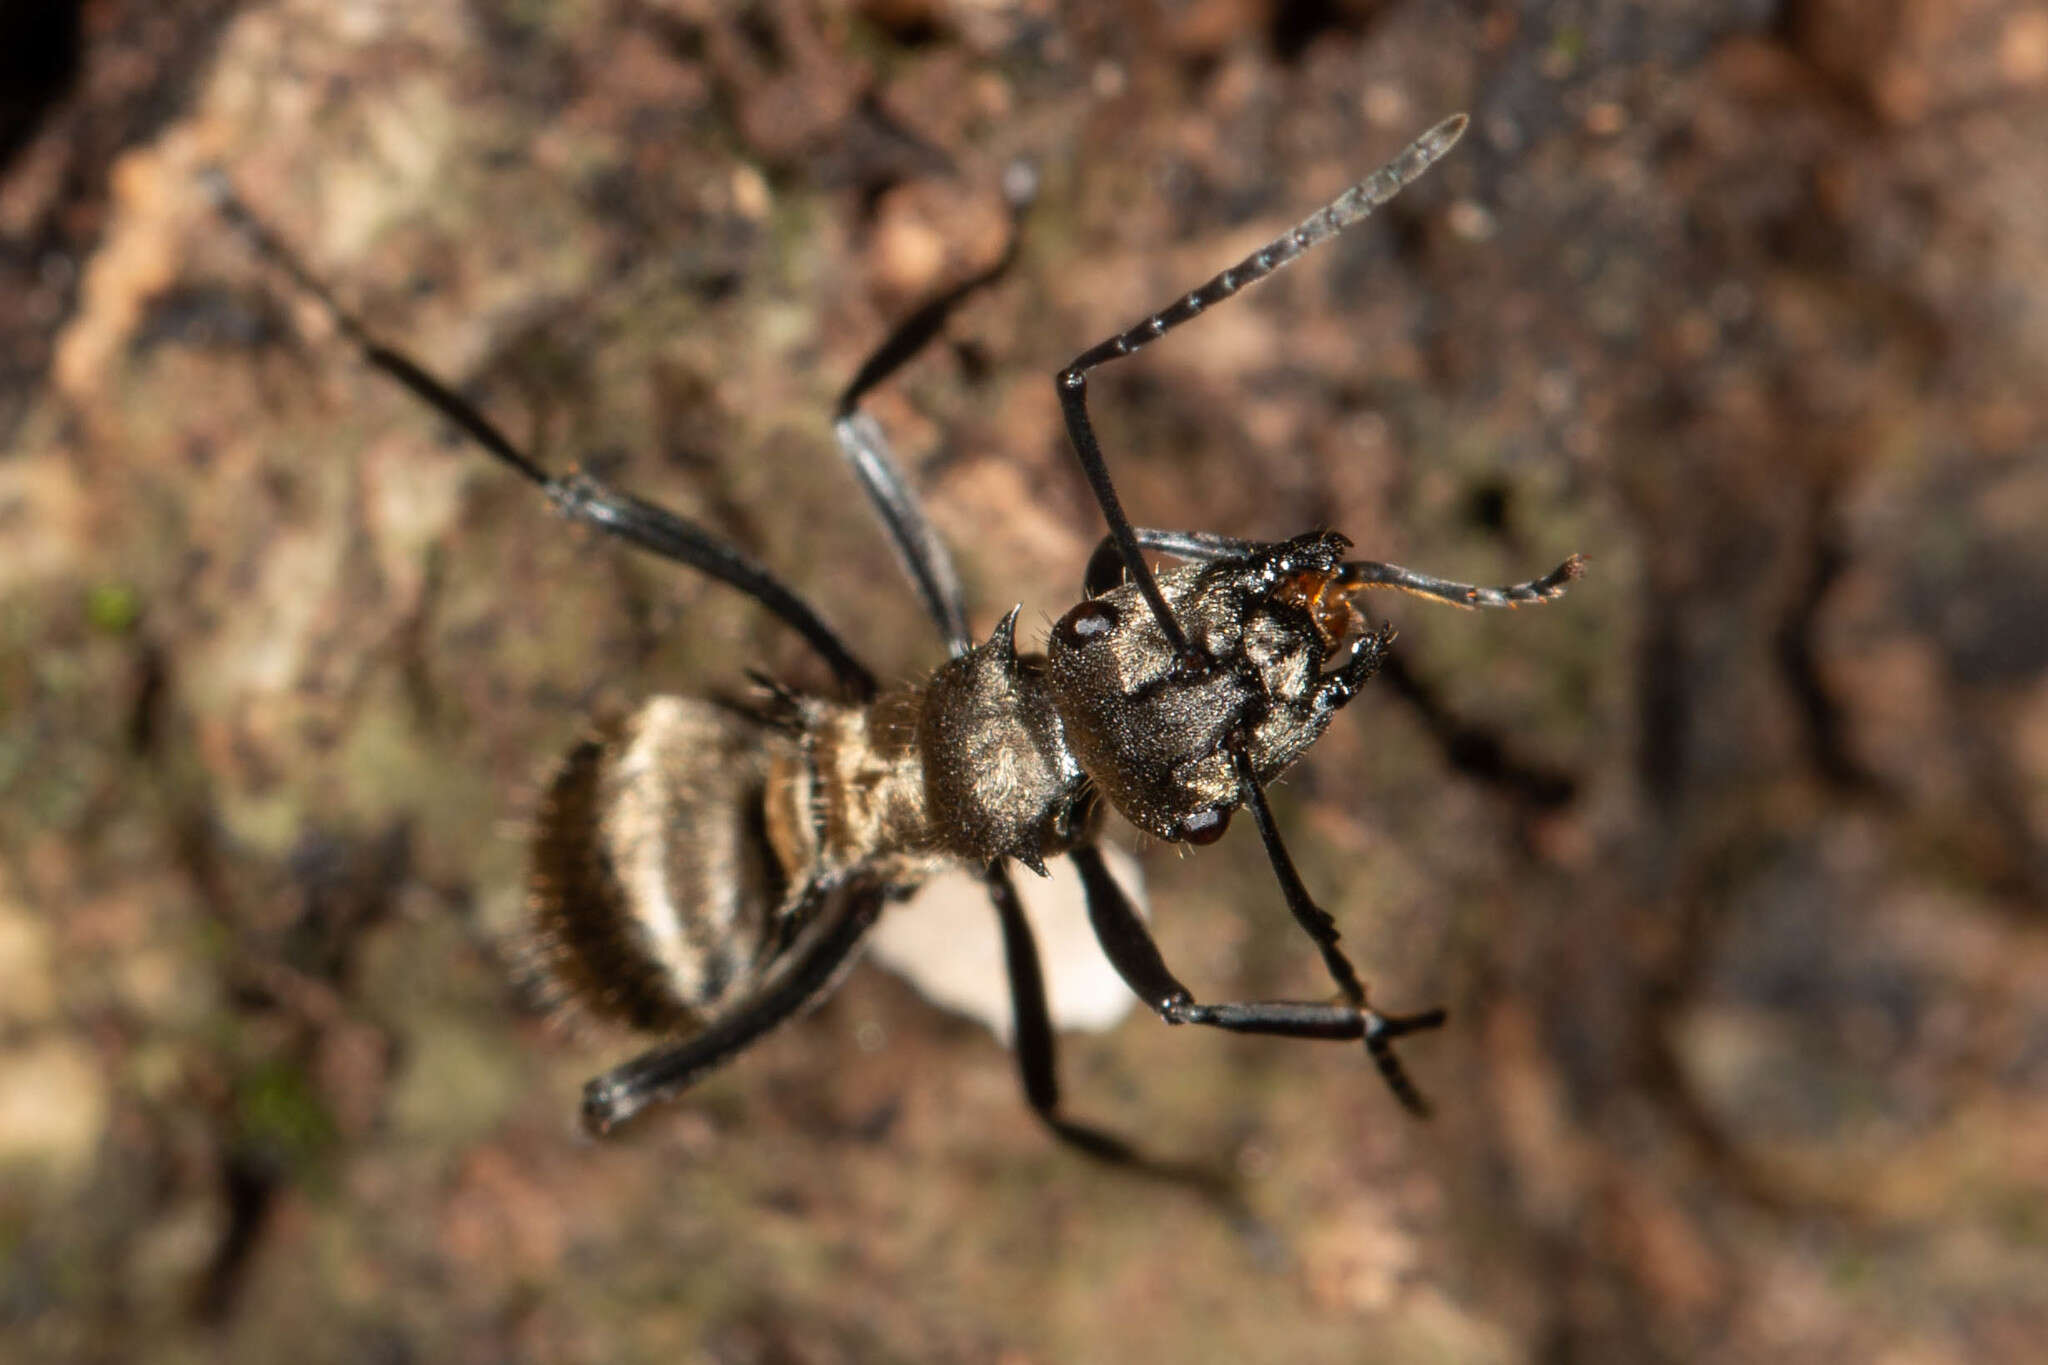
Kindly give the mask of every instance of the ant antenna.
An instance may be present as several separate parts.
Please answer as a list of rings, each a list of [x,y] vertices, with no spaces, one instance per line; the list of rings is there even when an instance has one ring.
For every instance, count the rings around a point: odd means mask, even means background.
[[[1208,309],[1289,264],[1310,249],[1370,215],[1428,169],[1459,140],[1469,123],[1467,114],[1448,117],[1421,136],[1394,159],[1371,173],[1297,226],[1136,325],[1082,352],[1056,377],[1059,397],[1072,443],[1120,553],[1129,578],[1137,585],[1171,646],[1186,666],[1199,671],[1206,661],[1190,647],[1141,552],[1140,543],[1114,489],[1086,408],[1087,373],[1096,367],[1135,352]]]

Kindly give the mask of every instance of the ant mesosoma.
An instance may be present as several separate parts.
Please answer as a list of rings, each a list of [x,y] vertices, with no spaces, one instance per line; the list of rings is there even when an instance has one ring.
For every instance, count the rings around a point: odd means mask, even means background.
[[[751,705],[660,695],[581,739],[553,777],[532,838],[531,898],[546,967],[566,994],[597,1015],[674,1039],[588,1082],[584,1122],[600,1134],[680,1091],[828,991],[886,905],[948,866],[979,869],[1000,921],[1012,994],[1018,1062],[1029,1105],[1058,1138],[1103,1159],[1160,1170],[1121,1139],[1063,1116],[1055,1074],[1055,1046],[1035,944],[1005,864],[1074,860],[1100,946],[1132,991],[1168,1022],[1290,1037],[1361,1042],[1404,1108],[1428,1113],[1393,1049],[1395,1039],[1443,1024],[1442,1009],[1397,1016],[1374,1009],[1328,915],[1306,890],[1277,828],[1265,791],[1318,737],[1385,659],[1393,630],[1369,626],[1348,595],[1388,586],[1463,607],[1509,607],[1556,598],[1583,569],[1577,555],[1533,582],[1486,589],[1345,556],[1349,541],[1329,531],[1275,543],[1134,527],[1116,494],[1086,408],[1088,373],[1163,336],[1373,212],[1446,152],[1467,127],[1464,115],[1447,119],[1297,227],[1130,329],[1080,353],[1055,380],[1066,428],[1109,531],[1086,567],[1084,597],[1054,624],[1044,654],[1018,652],[1015,609],[975,644],[953,562],[860,400],[932,340],[961,301],[998,278],[1015,259],[1030,176],[1011,175],[1012,237],[1001,261],[929,302],[891,333],[849,384],[836,409],[834,432],[950,655],[922,682],[888,690],[802,597],[736,546],[676,514],[578,471],[549,475],[469,402],[404,355],[385,346],[214,176],[221,211],[323,307],[362,356],[543,492],[561,513],[740,589],[799,633],[836,675],[842,698],[801,695],[763,679]],[[1200,1003],[1173,973],[1095,846],[1104,803],[1159,840],[1211,844],[1248,807],[1290,912],[1319,948],[1338,992],[1333,1000]],[[1148,548],[1186,562],[1156,574],[1143,557]]]

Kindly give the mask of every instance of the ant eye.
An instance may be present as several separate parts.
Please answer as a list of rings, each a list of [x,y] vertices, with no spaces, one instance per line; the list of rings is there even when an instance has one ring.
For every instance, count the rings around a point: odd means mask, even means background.
[[[1079,648],[1107,635],[1119,624],[1120,616],[1114,608],[1100,599],[1082,602],[1067,613],[1056,625],[1055,634],[1062,644],[1070,648]]]
[[[1229,806],[1215,806],[1194,811],[1181,818],[1176,833],[1178,839],[1194,845],[1209,845],[1219,840],[1228,829],[1233,811]]]

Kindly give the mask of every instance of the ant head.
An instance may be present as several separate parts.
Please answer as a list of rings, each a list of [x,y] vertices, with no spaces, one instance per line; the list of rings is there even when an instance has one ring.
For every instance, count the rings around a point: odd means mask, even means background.
[[[1322,532],[1159,575],[1158,584],[1189,646],[1187,654],[1178,653],[1137,587],[1128,584],[1078,604],[1055,624],[1048,646],[1048,679],[1069,747],[1103,796],[1136,826],[1163,839],[1203,844],[1219,839],[1243,797],[1233,748],[1243,751],[1261,783],[1278,775],[1310,746],[1377,661],[1390,636],[1383,632],[1353,642],[1348,663],[1329,675],[1323,669],[1361,620],[1334,584],[1348,540]]]

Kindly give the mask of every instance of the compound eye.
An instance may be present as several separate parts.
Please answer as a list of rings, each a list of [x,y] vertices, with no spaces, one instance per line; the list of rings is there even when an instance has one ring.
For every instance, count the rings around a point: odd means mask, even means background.
[[[1054,636],[1065,648],[1078,649],[1109,636],[1120,622],[1120,615],[1116,609],[1101,599],[1090,599],[1072,608],[1054,627]]]
[[[1226,806],[1216,806],[1196,810],[1180,818],[1175,835],[1176,839],[1198,846],[1212,844],[1222,837],[1230,824],[1233,808]]]

